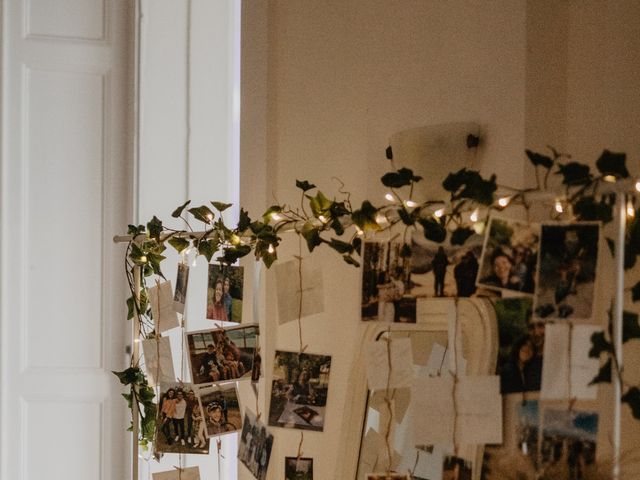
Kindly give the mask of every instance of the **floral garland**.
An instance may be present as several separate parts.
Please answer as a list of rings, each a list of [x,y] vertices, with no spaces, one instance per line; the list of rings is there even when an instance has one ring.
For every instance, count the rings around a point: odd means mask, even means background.
[[[418,203],[413,200],[414,186],[423,179],[408,168],[395,168],[391,146],[385,151],[393,169],[381,177],[382,184],[389,189],[386,197],[388,204],[378,207],[366,200],[356,209],[351,205],[349,193],[341,189],[342,199],[330,199],[309,181],[295,181],[301,192],[299,207],[273,204],[256,220],[252,220],[244,209],[240,209],[239,220],[235,227],[225,225],[222,214],[231,204],[217,202],[190,208],[190,200],[176,208],[171,215],[184,221],[187,230],[168,229],[156,215],[145,225],[129,225],[125,267],[131,296],[127,299],[128,319],[139,318],[142,339],[155,338],[155,333],[145,279],[153,275],[165,279],[161,269],[167,244],[180,253],[193,249],[209,261],[218,253],[220,263],[231,264],[252,253],[269,268],[277,258],[277,250],[283,233],[291,232],[303,237],[310,252],[324,244],[338,253],[346,263],[358,267],[362,238],[365,234],[386,231],[396,226],[404,226],[405,237],[413,229],[421,230],[428,240],[441,243],[448,237],[452,245],[463,245],[470,236],[484,228],[491,212],[519,205],[528,210],[531,206],[528,199],[541,192],[549,193],[548,180],[551,174],[561,177],[563,194],[554,200],[555,217],[568,211],[576,221],[600,221],[604,224],[612,221],[616,194],[602,188],[605,183],[628,181],[630,175],[625,164],[627,155],[604,150],[596,163],[597,172],[552,148],[549,155],[526,150],[526,155],[535,168],[536,188],[520,189],[497,185],[496,175],[484,179],[479,172],[464,168],[447,176],[441,185],[449,194],[448,202],[437,200]],[[123,395],[131,409],[136,402],[140,415],[139,442],[146,447],[153,439],[157,406],[154,401],[154,393],[136,359],[132,359],[131,367],[121,372],[115,372],[122,384],[130,386],[130,392]],[[612,364],[621,381],[622,401],[630,405],[634,417],[640,419],[640,387],[622,382],[622,370],[615,361],[611,331],[594,334],[589,356],[597,358],[605,354],[606,362],[592,383],[611,381]],[[631,197],[627,204],[628,225],[625,246],[625,269],[633,268],[640,253],[640,223]],[[624,311],[623,342],[640,337],[638,314]],[[640,281],[632,289],[633,302],[640,300]],[[470,135],[467,141],[468,148],[477,148],[478,138]],[[136,289],[134,273],[135,266],[141,269],[140,283]],[[405,243],[401,255],[411,256],[411,247]],[[197,233],[191,224],[194,220],[203,230]],[[613,240],[607,239],[609,246],[613,249]]]

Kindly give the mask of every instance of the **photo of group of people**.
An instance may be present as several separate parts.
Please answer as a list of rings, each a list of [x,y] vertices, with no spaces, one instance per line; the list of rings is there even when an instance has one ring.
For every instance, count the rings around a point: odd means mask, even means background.
[[[313,458],[301,457],[285,457],[285,480],[313,480]]]
[[[243,267],[210,264],[208,272],[207,307],[206,314],[206,318],[221,321],[242,323],[243,277],[244,271]]]
[[[155,448],[156,452],[169,453],[188,453],[205,454],[209,453],[209,441],[205,434],[204,416],[197,397],[191,384],[172,383],[162,383],[160,387]]]
[[[242,431],[240,437],[238,452],[238,458],[243,465],[251,472],[256,479],[261,480],[265,480],[274,439],[273,435],[269,433],[265,425],[257,419],[256,415],[246,409],[245,414]]]
[[[545,333],[545,324],[532,316],[532,299],[524,296],[519,298],[507,298],[497,299],[494,304],[498,326],[499,344],[499,349],[496,374],[500,375],[501,385],[501,393],[506,394],[533,391],[539,391],[541,387]]]
[[[237,431],[242,427],[240,409],[237,391],[235,384],[231,383],[232,384],[212,385],[203,386],[198,389],[199,402],[204,413],[204,425],[205,435],[208,437],[216,436]]]
[[[322,431],[324,427],[324,423],[331,364],[331,356],[316,355],[293,352],[276,351],[274,367],[269,415],[269,425],[280,427]]]
[[[194,384],[205,384],[213,382],[220,382],[239,379],[249,379],[257,373],[253,371],[255,364],[259,374],[259,362],[255,362],[257,354],[259,331],[258,326],[252,325],[186,333],[191,370]]]

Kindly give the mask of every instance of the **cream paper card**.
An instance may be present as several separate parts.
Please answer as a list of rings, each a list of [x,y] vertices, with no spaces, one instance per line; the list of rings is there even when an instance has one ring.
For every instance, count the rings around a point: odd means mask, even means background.
[[[277,298],[279,323],[281,324],[298,319],[300,308],[300,297],[301,293],[300,282],[299,262],[297,259],[274,265],[277,287]],[[323,290],[322,269],[312,264],[310,259],[305,258],[302,262],[302,308],[301,317],[313,315],[324,311],[324,297]]]
[[[199,467],[188,467],[180,469],[176,468],[170,471],[153,473],[151,478],[154,480],[200,480],[200,476]]]
[[[141,341],[149,385],[154,386],[160,383],[168,383],[176,381],[169,337],[160,337],[157,339],[150,339]],[[158,364],[158,357],[160,360]]]
[[[174,298],[170,280],[158,284],[148,289],[149,302],[151,307],[153,317],[157,330],[162,333],[168,330],[179,326],[177,315],[174,309]]]
[[[382,390],[388,388],[392,389],[397,388],[410,387],[413,375],[413,360],[411,346],[411,342],[409,338],[393,338],[389,340],[385,338],[370,343],[367,350],[367,374],[369,390]]]

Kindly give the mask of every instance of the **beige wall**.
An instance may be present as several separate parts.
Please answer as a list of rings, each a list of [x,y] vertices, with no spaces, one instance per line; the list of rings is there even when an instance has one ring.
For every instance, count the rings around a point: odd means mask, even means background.
[[[403,129],[454,121],[475,121],[481,125],[485,138],[483,172],[498,173],[500,182],[517,186],[531,185],[531,171],[524,158],[524,147],[539,149],[550,143],[575,154],[581,160],[594,162],[602,148],[628,151],[633,171],[638,172],[640,98],[637,92],[640,48],[640,6],[637,2],[471,1],[399,1],[375,0],[273,1],[247,0],[243,2],[243,93],[241,153],[242,171],[241,197],[243,205],[253,205],[258,212],[274,198],[295,205],[299,196],[294,180],[308,178],[330,195],[339,194],[333,176],[339,177],[353,194],[354,205],[366,197],[382,204],[380,193],[368,187],[370,177],[379,177],[388,166],[383,153],[391,134]],[[323,251],[326,313],[303,319],[303,333],[310,352],[333,355],[329,411],[324,434],[305,433],[304,453],[316,457],[316,478],[331,479],[341,456],[337,439],[346,419],[342,417],[348,375],[362,331],[359,316],[359,272],[345,265],[337,256]],[[297,349],[298,343],[295,323],[277,327],[275,304],[267,300],[268,338],[265,368],[270,369],[274,348]],[[297,453],[300,432],[275,429],[276,440],[269,478],[283,478],[282,457]],[[287,239],[280,258],[289,258],[298,251],[297,240]],[[418,173],[442,178],[449,172],[446,165],[437,171]],[[269,273],[265,298],[273,298],[274,285]]]

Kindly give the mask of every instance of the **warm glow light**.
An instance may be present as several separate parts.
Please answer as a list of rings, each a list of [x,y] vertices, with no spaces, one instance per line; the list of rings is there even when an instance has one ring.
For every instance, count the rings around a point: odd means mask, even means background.
[[[639,193],[640,191],[640,181],[637,181],[635,184],[635,188]]]
[[[407,200],[404,202],[406,206],[412,208],[417,206],[418,205],[415,201],[411,200]]]
[[[477,222],[473,224],[473,228],[476,233],[477,234],[481,234],[483,233],[485,228],[485,224],[482,222]]]
[[[631,218],[635,217],[635,209],[633,204],[630,200],[629,202],[628,200],[626,209],[627,211],[627,215],[630,219]]]
[[[377,214],[375,219],[377,224],[383,224],[387,222],[387,221],[386,217],[382,214]]]
[[[240,237],[235,234],[232,234],[230,238],[230,242],[235,245],[238,245],[240,242]]]
[[[272,254],[276,251],[275,250],[272,244],[269,244],[268,251],[268,253]]]
[[[498,200],[498,202],[499,206],[504,208],[505,207],[509,204],[510,198],[508,197],[503,197]]]
[[[564,209],[561,201],[560,200],[556,200],[555,204],[555,208],[556,212],[561,213],[563,213]]]
[[[146,263],[147,261],[147,257],[143,255],[143,256],[140,257],[140,262],[142,263]]]
[[[322,223],[326,223],[327,219],[322,215],[321,214],[318,218]]]
[[[616,177],[613,175],[605,175],[603,178],[604,181],[612,183],[616,182]]]
[[[210,213],[206,215],[206,217],[210,223],[212,221],[214,217],[212,213]]]
[[[444,214],[444,208],[437,209],[439,210],[434,211],[434,215],[438,218],[441,218]]]
[[[385,196],[386,200],[390,201],[394,201],[395,198],[392,193],[389,192],[385,194]]]
[[[282,220],[283,217],[279,214],[274,212],[274,213],[271,214],[271,218],[276,222]]]
[[[355,226],[356,230],[358,236],[362,236],[364,233],[364,231],[360,228],[357,226],[356,227]]]
[[[477,222],[479,217],[479,211],[480,210],[476,209],[471,213],[470,217],[470,221],[473,222]]]

